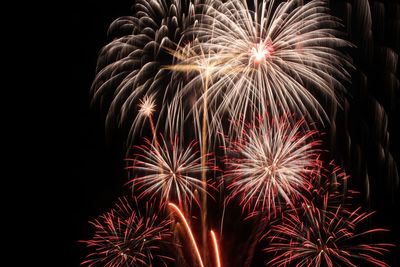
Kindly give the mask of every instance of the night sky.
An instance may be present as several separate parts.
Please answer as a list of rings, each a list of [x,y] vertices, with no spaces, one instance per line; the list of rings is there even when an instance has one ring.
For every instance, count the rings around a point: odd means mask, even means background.
[[[398,129],[400,104],[399,63],[393,76],[387,73],[390,58],[385,56],[387,47],[398,53],[400,52],[400,4],[395,1],[383,1],[371,0],[372,26],[373,37],[366,42],[361,30],[365,26],[363,16],[359,14],[352,17],[350,26],[351,39],[358,47],[349,51],[354,60],[355,69],[351,71],[352,83],[345,87],[352,93],[343,109],[338,111],[335,126],[324,130],[327,134],[325,144],[335,161],[346,168],[346,172],[354,177],[351,185],[361,192],[360,202],[366,209],[377,210],[373,220],[373,226],[391,229],[386,241],[400,245],[400,209],[398,176],[387,170],[388,162],[380,163],[380,150],[391,154],[399,172],[400,168],[400,133]],[[87,252],[84,245],[77,241],[90,239],[93,230],[88,222],[112,207],[115,200],[129,189],[125,184],[127,180],[126,165],[122,137],[117,135],[107,138],[104,126],[105,113],[100,112],[99,108],[90,106],[89,90],[95,74],[97,56],[100,49],[111,40],[107,36],[107,28],[112,21],[120,16],[129,15],[133,0],[107,1],[88,0],[75,6],[70,16],[71,33],[73,52],[71,71],[72,86],[65,95],[70,101],[64,101],[69,112],[62,127],[63,135],[66,139],[61,158],[65,160],[65,169],[61,170],[57,178],[65,182],[62,194],[63,220],[62,240],[63,256],[54,266],[78,266]],[[343,6],[347,3],[353,6],[354,10],[361,7],[361,0],[337,0],[332,6],[333,13],[343,19]],[[396,248],[384,258],[391,266],[399,266],[400,250]],[[366,190],[363,181],[365,174],[367,168],[371,186],[371,198],[367,201],[364,195]],[[388,146],[382,145],[380,129],[385,126],[390,135]],[[377,115],[381,106],[388,115],[384,118]],[[356,158],[362,158],[362,168],[353,167],[357,162]],[[359,150],[348,149],[350,143],[358,145]],[[367,77],[368,85],[364,83],[362,77]],[[262,266],[260,262],[252,266]]]

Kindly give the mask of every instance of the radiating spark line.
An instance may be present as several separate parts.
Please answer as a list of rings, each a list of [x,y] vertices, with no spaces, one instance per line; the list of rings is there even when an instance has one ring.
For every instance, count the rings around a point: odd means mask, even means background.
[[[351,206],[353,198],[359,194],[359,192],[349,189],[347,187],[348,180],[350,176],[348,175],[332,161],[327,164],[323,161],[319,161],[319,166],[316,167],[315,170],[307,175],[307,179],[308,181],[306,190],[303,190],[300,196],[302,198],[302,202],[308,206],[324,207],[324,209],[331,211],[336,209],[340,206],[346,207]]]

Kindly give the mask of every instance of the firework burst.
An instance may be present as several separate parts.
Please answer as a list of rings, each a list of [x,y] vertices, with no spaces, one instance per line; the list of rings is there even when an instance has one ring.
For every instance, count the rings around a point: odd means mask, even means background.
[[[168,141],[161,137],[160,147],[145,138],[145,145],[135,146],[135,150],[139,151],[135,154],[136,158],[132,159],[133,165],[127,168],[134,170],[135,174],[143,173],[143,176],[137,176],[129,182],[140,192],[139,198],[146,196],[152,198],[156,196],[160,197],[164,206],[169,200],[176,200],[182,208],[183,203],[189,203],[193,200],[197,201],[195,194],[196,190],[201,192],[204,190],[202,181],[200,179],[200,175],[204,168],[211,169],[210,164],[202,166],[201,161],[202,157],[197,149],[197,142],[191,142],[185,149],[182,145],[176,136],[173,140]]]
[[[154,97],[155,99],[155,95],[147,95],[142,99],[140,100],[139,107],[139,114],[143,116],[144,117],[148,117],[152,116],[152,115],[155,110],[156,105],[155,102]]]
[[[318,161],[316,145],[320,143],[311,139],[318,133],[314,131],[306,131],[304,134],[301,130],[305,120],[300,120],[293,126],[288,119],[284,117],[278,121],[274,119],[262,118],[257,122],[251,124],[247,124],[241,138],[237,140],[229,140],[230,145],[227,147],[228,155],[226,161],[227,165],[227,169],[225,177],[228,182],[228,189],[232,190],[232,197],[240,196],[240,203],[243,208],[249,207],[252,212],[259,211],[276,211],[277,205],[283,201],[287,204],[291,205],[292,201],[291,199],[294,194],[301,194],[302,188],[306,188],[307,182],[306,177],[313,171]]]
[[[174,50],[178,43],[183,40],[183,31],[194,22],[194,4],[189,0],[137,0],[135,3],[133,16],[126,16],[118,18],[110,25],[108,33],[114,39],[102,49],[98,58],[97,69],[97,74],[92,86],[92,102],[101,104],[107,111],[106,125],[110,128],[116,126],[126,128],[128,132],[128,146],[132,143],[143,120],[135,119],[139,115],[136,108],[140,100],[146,97],[156,97],[167,102],[174,90],[175,86],[170,84],[171,75],[169,71],[161,66],[172,64],[173,58],[166,49]],[[163,114],[167,112],[163,108],[158,113]],[[167,89],[172,86],[171,90]]]
[[[302,209],[288,211],[284,213],[282,220],[279,224],[273,226],[267,235],[270,242],[265,251],[274,255],[273,259],[267,264],[271,266],[325,266],[329,267],[338,266],[363,266],[367,263],[375,266],[388,267],[389,265],[377,258],[387,252],[391,244],[379,243],[364,243],[365,239],[376,233],[385,232],[385,229],[360,230],[360,224],[368,219],[373,213],[362,212],[359,208],[353,211],[348,211],[339,205],[333,212],[323,209],[319,209],[311,205],[303,205]]]
[[[210,130],[217,129],[223,116],[227,114],[236,119],[243,115],[258,113],[262,114],[269,113],[276,117],[289,110],[305,117],[315,117],[321,120],[328,119],[317,99],[318,96],[326,96],[336,103],[335,90],[343,90],[341,81],[349,78],[344,66],[347,62],[337,48],[351,45],[345,41],[335,36],[339,33],[334,29],[340,24],[337,19],[329,15],[324,1],[315,0],[305,4],[300,1],[285,1],[279,5],[274,1],[263,1],[256,5],[255,11],[250,10],[245,1],[238,0],[226,1],[216,1],[207,1],[198,17],[199,22],[189,29],[187,35],[192,34],[197,40],[175,52],[178,62],[174,69],[187,71],[198,70],[199,65],[210,66],[207,98],[199,97],[194,107],[198,113],[202,113],[203,102],[207,101],[214,118],[209,124]],[[192,79],[182,89],[179,96],[185,96],[190,94],[204,83],[204,74]]]
[[[89,258],[81,264],[87,266],[123,267],[128,266],[153,266],[156,261],[166,266],[165,260],[170,258],[162,255],[161,247],[162,243],[166,242],[172,235],[169,229],[170,220],[161,220],[154,212],[154,206],[148,203],[146,205],[146,213],[142,215],[139,211],[131,206],[126,198],[121,198],[116,207],[91,223],[95,229],[95,233],[93,239],[88,241],[82,241],[94,251],[86,257]]]

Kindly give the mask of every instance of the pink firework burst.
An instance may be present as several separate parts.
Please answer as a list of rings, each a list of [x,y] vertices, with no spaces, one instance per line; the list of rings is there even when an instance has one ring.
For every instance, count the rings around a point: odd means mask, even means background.
[[[161,245],[165,242],[172,236],[169,228],[170,220],[164,220],[159,218],[154,211],[154,206],[146,202],[146,210],[145,214],[141,214],[137,209],[132,208],[129,202],[126,198],[121,198],[113,209],[91,222],[95,229],[95,233],[92,239],[87,241],[83,241],[92,251],[81,265],[90,266],[120,267],[125,266],[153,266],[154,261],[166,266],[165,260],[172,259],[162,255]]]
[[[325,209],[319,209],[312,205],[305,205],[299,210],[291,210],[284,213],[281,222],[270,229],[266,235],[270,242],[265,251],[269,253],[273,254],[273,258],[268,264],[268,266],[325,266],[329,267],[338,266],[369,266],[371,265],[385,267],[389,265],[377,258],[382,255],[393,245],[384,243],[368,243],[369,238],[375,233],[383,232],[388,230],[377,228],[379,229],[360,230],[361,223],[366,221],[373,213],[363,212],[358,208],[352,212],[339,205],[334,211],[329,211]]]
[[[250,124],[245,124],[244,130],[240,136],[233,140],[227,139],[228,145],[226,149],[228,154],[226,160],[227,170],[225,174],[225,179],[228,183],[228,187],[231,191],[231,197],[240,197],[240,203],[244,209],[249,208],[251,212],[275,211],[280,204],[284,203],[292,206],[292,198],[302,193],[301,189],[305,189],[308,182],[306,178],[314,169],[318,163],[318,151],[315,146],[320,142],[313,140],[317,132],[303,129],[304,120],[300,120],[293,125],[286,115],[279,120],[264,118]]]

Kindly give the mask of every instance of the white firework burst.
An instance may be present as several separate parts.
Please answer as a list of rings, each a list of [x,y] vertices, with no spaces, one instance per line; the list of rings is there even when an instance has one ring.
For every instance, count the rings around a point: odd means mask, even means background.
[[[128,139],[127,145],[132,144],[133,139],[137,134],[143,120],[137,119],[139,114],[137,108],[140,100],[147,96],[162,100],[166,104],[174,93],[175,85],[170,83],[171,77],[170,72],[161,66],[172,64],[173,58],[168,51],[176,48],[177,44],[183,40],[183,32],[193,23],[195,4],[188,0],[136,0],[134,6],[134,15],[117,18],[110,26],[108,33],[114,39],[102,49],[98,58],[96,77],[92,86],[92,102],[97,103],[107,110],[106,124],[108,128],[117,126],[127,131]],[[158,114],[165,114],[166,105],[161,105]],[[160,121],[166,118],[160,116]]]
[[[177,201],[181,207],[185,203],[190,203],[193,198],[196,202],[195,190],[202,192],[204,190],[200,175],[204,168],[209,169],[208,164],[205,166],[201,166],[201,157],[199,152],[196,148],[198,142],[191,142],[185,149],[180,143],[177,137],[173,140],[167,141],[162,137],[160,143],[153,143],[145,138],[145,145],[134,147],[137,151],[135,159],[132,159],[133,165],[127,168],[134,170],[136,177],[129,182],[140,192],[139,198],[146,196],[150,198],[159,197],[162,203],[165,204],[169,201]]]
[[[257,122],[246,125],[241,138],[234,140],[228,140],[229,146],[227,147],[228,155],[226,160],[228,169],[225,178],[231,191],[231,197],[239,197],[241,205],[244,209],[248,208],[251,212],[265,212],[276,211],[280,204],[288,204],[293,206],[293,196],[300,196],[302,191],[307,187],[308,181],[307,177],[318,165],[318,150],[316,146],[320,142],[311,139],[318,133],[314,131],[301,131],[305,120],[301,120],[292,125],[286,116],[279,120],[262,118]]]
[[[175,69],[187,72],[191,70],[198,71],[199,62],[203,65],[212,66],[212,70],[208,72],[209,78],[207,96],[198,98],[197,102],[189,107],[193,111],[201,114],[204,100],[208,102],[209,113],[213,113],[213,120],[208,121],[210,131],[216,130],[225,114],[237,120],[242,115],[248,116],[257,113],[262,114],[269,113],[278,118],[280,114],[290,111],[306,117],[323,121],[328,118],[318,100],[319,96],[326,97],[336,103],[338,98],[334,91],[343,89],[341,82],[349,77],[345,68],[348,63],[344,55],[338,51],[338,47],[349,47],[349,43],[337,37],[339,21],[328,13],[325,1],[315,0],[303,5],[301,1],[285,1],[279,4],[275,0],[261,2],[253,11],[247,6],[246,1],[239,0],[223,1],[207,1],[203,8],[199,20],[188,32],[197,37],[195,41],[175,52],[178,61]],[[187,96],[204,84],[204,73],[190,81],[182,89],[179,96]],[[188,46],[192,52],[187,54]]]
[[[156,104],[155,105],[154,95],[146,95],[141,101],[140,99],[139,110],[139,114],[145,117],[148,117],[152,115],[155,110]]]

